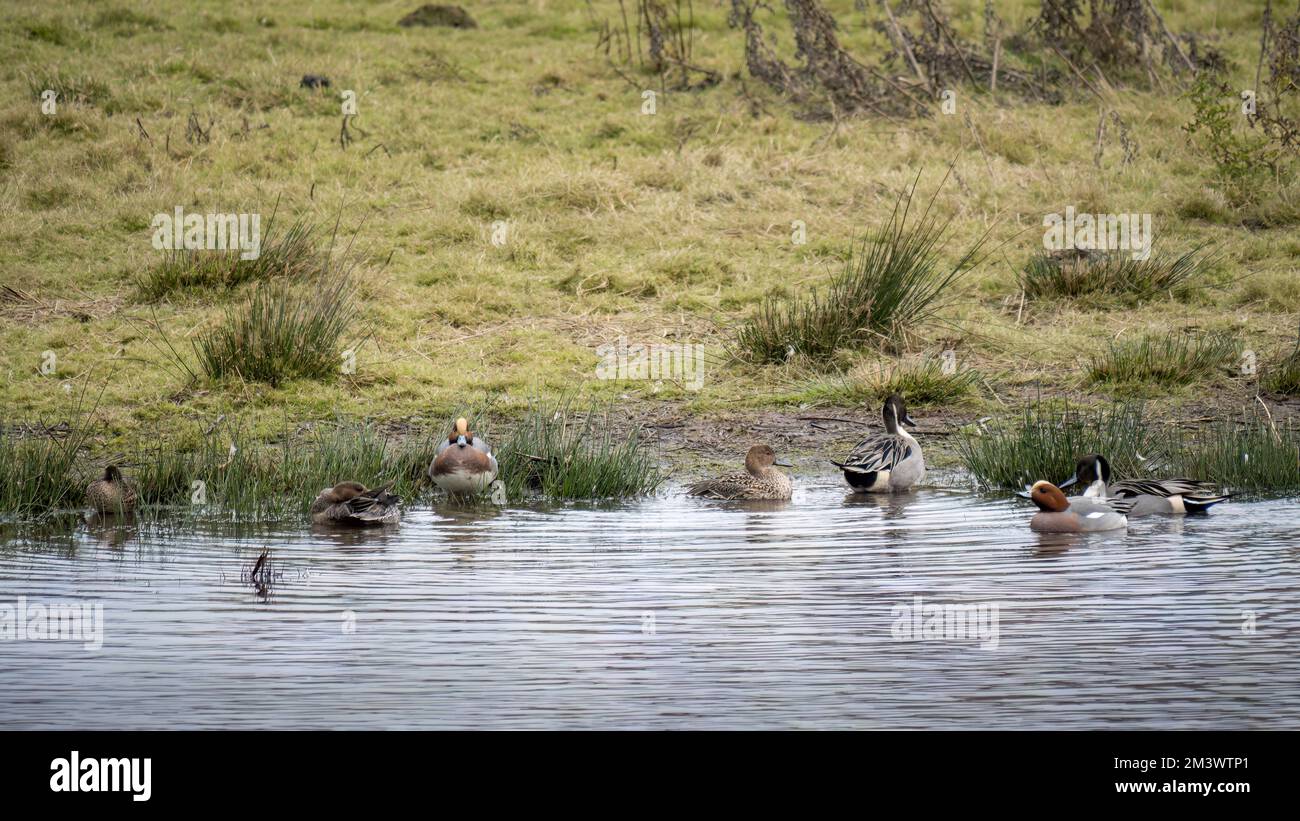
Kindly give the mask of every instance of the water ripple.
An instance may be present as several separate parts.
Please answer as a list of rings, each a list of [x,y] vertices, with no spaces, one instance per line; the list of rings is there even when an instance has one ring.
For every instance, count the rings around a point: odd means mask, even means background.
[[[1126,533],[1068,537],[1032,534],[1022,503],[934,489],[892,498],[854,498],[829,478],[803,483],[789,504],[729,504],[688,499],[674,493],[623,505],[501,510],[412,509],[399,531],[352,533],[290,528],[238,535],[214,524],[183,531],[144,527],[126,534],[81,527],[71,540],[0,542],[0,603],[96,601],[105,609],[103,647],[94,652],[73,641],[0,641],[0,727],[8,728],[681,728],[742,727],[809,728],[1300,728],[1300,573],[1294,532],[1300,501],[1222,504],[1210,516],[1135,520]],[[997,605],[997,648],[978,638],[899,639],[899,608],[916,604]],[[272,584],[262,596],[246,577],[264,546],[272,550]]]

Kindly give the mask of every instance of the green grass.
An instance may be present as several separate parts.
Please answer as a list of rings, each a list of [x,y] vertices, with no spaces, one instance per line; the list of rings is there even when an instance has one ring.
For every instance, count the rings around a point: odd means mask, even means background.
[[[1103,88],[1088,64],[1075,64],[1105,96],[1108,128],[1099,142],[1097,98],[1050,52],[1022,58],[1065,77],[1059,105],[959,84],[956,115],[896,120],[867,114],[813,122],[748,74],[742,33],[727,26],[730,4],[695,4],[693,62],[721,74],[716,86],[660,95],[656,114],[642,114],[642,90],[659,87],[657,76],[614,71],[597,50],[593,20],[622,18],[614,0],[475,5],[478,30],[406,29],[396,22],[417,5],[274,1],[214,10],[192,0],[169,5],[67,0],[56,7],[14,6],[0,35],[8,71],[0,74],[0,181],[7,205],[0,232],[0,321],[0,405],[7,419],[66,419],[69,378],[105,388],[88,449],[96,460],[199,421],[237,412],[252,436],[274,437],[285,420],[444,418],[468,395],[504,396],[513,415],[533,396],[575,395],[615,403],[628,415],[708,417],[781,408],[783,390],[811,378],[799,356],[786,363],[786,333],[762,344],[776,364],[713,362],[698,394],[641,391],[592,378],[596,347],[625,335],[632,343],[670,340],[722,350],[763,307],[802,303],[841,269],[854,238],[888,225],[899,196],[923,172],[916,209],[951,165],[930,212],[948,230],[933,271],[945,273],[988,231],[1007,251],[964,273],[898,341],[849,317],[813,347],[931,352],[960,337],[962,357],[1011,406],[1037,384],[1045,396],[1076,395],[1082,378],[1079,352],[1131,328],[1238,327],[1244,344],[1259,352],[1292,347],[1299,301],[1294,187],[1265,179],[1248,206],[1224,195],[1219,172],[1181,128],[1196,112],[1161,65],[1162,90],[1102,68],[1115,88]],[[357,252],[358,308],[373,336],[362,349],[355,378],[288,379],[276,385],[210,378],[177,400],[177,376],[137,325],[151,317],[197,370],[189,343],[249,297],[261,274],[230,286],[220,264],[195,275],[182,260],[142,294],[139,284],[165,261],[150,244],[149,218],[176,206],[234,213],[277,199],[290,204],[276,230],[300,218],[325,229],[340,212],[365,247]],[[1163,248],[1215,247],[1212,288],[1193,276],[1185,299],[1020,300],[1021,263],[1041,249],[1041,218],[1072,205],[1081,213],[1151,212]],[[1228,58],[1233,89],[1254,88],[1260,33],[1259,7],[1156,2],[1172,32],[1205,34]],[[878,5],[826,0],[843,48],[870,66],[887,47]],[[1253,401],[1254,380],[1219,380],[1211,392],[1174,391],[1157,399],[1164,414],[1198,416]],[[984,2],[956,0],[939,4],[959,37],[982,43]],[[795,48],[785,6],[775,2],[760,21],[787,61]],[[1015,0],[993,0],[1007,39],[1020,27],[1038,8]],[[356,142],[342,149],[339,91],[357,91]],[[209,143],[186,141],[189,114],[212,126]],[[39,93],[49,87],[61,93],[57,116],[41,114]],[[1130,163],[1109,116],[1120,114],[1136,152]],[[298,88],[308,72],[331,77],[330,92]],[[58,380],[36,369],[46,349],[58,352]],[[1252,134],[1237,99],[1228,126],[1241,136]],[[497,220],[509,222],[505,245],[491,242]],[[806,225],[807,243],[791,242],[794,220]]]
[[[1191,431],[1152,418],[1141,404],[1119,403],[1100,410],[1052,402],[1037,402],[1018,414],[961,429],[956,443],[960,462],[982,488],[1019,490],[1041,478],[1058,484],[1073,475],[1077,458],[1094,452],[1108,457],[1116,478],[1166,478],[1179,476],[1216,481],[1230,492],[1280,492],[1300,489],[1300,425],[1275,425],[1270,419],[1248,414],[1240,420],[1221,420]]]
[[[1161,426],[1150,424],[1142,405],[1118,403],[1099,411],[1057,402],[1039,401],[1026,406],[1022,413],[962,428],[955,444],[959,461],[981,487],[1019,490],[1042,478],[1058,484],[1073,474],[1076,460],[1083,455],[1097,452],[1108,457],[1117,476],[1146,476],[1147,465],[1167,462],[1169,443]]]
[[[82,502],[86,484],[74,470],[79,460],[78,450],[87,440],[88,430],[75,431],[65,437],[43,437],[19,438],[0,427],[0,513],[22,519],[34,517],[49,511],[76,507]]]
[[[429,492],[424,475],[442,434],[421,433],[399,437],[387,436],[370,423],[324,423],[305,435],[289,436],[278,446],[254,441],[245,445],[241,428],[237,425],[199,438],[197,444],[182,450],[171,442],[138,451],[128,462],[139,485],[141,503],[201,515],[217,515],[235,519],[266,520],[304,515],[320,490],[345,480],[359,481],[370,487],[386,485],[407,504],[415,503]]]
[[[163,259],[140,276],[137,282],[137,298],[143,301],[155,301],[174,294],[192,295],[196,292],[213,289],[230,289],[250,281],[261,282],[276,277],[300,281],[327,271],[330,265],[330,251],[319,248],[320,231],[307,217],[300,217],[284,230],[276,228],[276,215],[274,210],[260,238],[260,251],[255,259],[242,259],[240,250],[165,250]]]
[[[1110,296],[1130,297],[1139,302],[1163,294],[1178,296],[1186,293],[1203,273],[1208,257],[1199,255],[1200,247],[1176,257],[1162,256],[1152,249],[1151,256],[1144,260],[1135,260],[1128,251],[1088,251],[1042,252],[1031,257],[1020,276],[1020,285],[1028,299]]]
[[[113,98],[108,84],[101,79],[87,74],[78,74],[66,73],[57,68],[53,68],[24,74],[29,97],[34,101],[40,101],[45,90],[53,90],[56,94],[55,104],[60,107],[67,105],[84,106],[103,106]]]
[[[303,435],[286,431],[278,445],[251,439],[236,421],[227,426],[205,434],[191,428],[174,432],[113,460],[137,486],[143,515],[150,515],[148,508],[165,508],[172,514],[261,521],[304,515],[320,490],[348,479],[372,486],[387,485],[408,504],[425,497],[429,489],[423,473],[432,460],[441,432],[388,437],[370,423],[322,423]],[[104,464],[79,452],[93,427],[86,423],[60,438],[35,437],[20,439],[0,434],[0,509],[20,519],[38,520],[60,510],[82,507],[86,485],[102,473]]]
[[[933,196],[918,216],[912,214],[915,183],[898,197],[888,221],[867,235],[845,265],[821,293],[815,291],[806,298],[765,300],[756,315],[740,327],[734,347],[738,357],[760,363],[781,363],[797,355],[823,364],[843,349],[886,346],[897,347],[909,332],[935,318],[945,292],[967,268],[973,265],[985,238],[976,239],[953,264],[942,263],[940,250],[950,239],[950,222],[935,215]]]
[[[256,437],[236,419],[206,431],[189,425],[112,459],[138,488],[142,518],[199,517],[253,522],[300,518],[321,490],[348,479],[372,487],[387,486],[408,506],[429,500],[435,488],[425,474],[452,420],[436,427],[389,435],[372,422],[320,422],[304,433],[286,428],[274,443]],[[597,500],[650,494],[665,478],[642,430],[634,425],[626,434],[615,433],[609,409],[574,412],[567,402],[535,405],[497,451],[509,499]],[[19,521],[42,521],[58,511],[82,507],[86,485],[103,473],[104,460],[89,460],[82,451],[93,426],[86,421],[57,438],[38,436],[20,439],[0,433],[0,511]]]
[[[1297,338],[1294,348],[1276,362],[1265,366],[1261,381],[1261,387],[1266,391],[1272,394],[1291,397],[1300,396],[1300,338]]]
[[[1176,451],[1173,463],[1179,475],[1212,479],[1231,492],[1251,492],[1270,493],[1300,490],[1300,427],[1292,422],[1280,426],[1253,413],[1235,421],[1230,420],[1217,423],[1187,436]]]
[[[792,391],[783,396],[783,400],[810,406],[834,404],[879,406],[891,395],[896,393],[902,396],[909,407],[950,406],[968,397],[976,391],[983,377],[978,370],[963,366],[954,368],[946,374],[942,357],[928,357],[900,359],[882,358],[864,363],[843,374],[822,375],[795,384]]]
[[[1092,357],[1085,377],[1089,384],[1104,386],[1116,394],[1139,395],[1157,388],[1166,390],[1206,382],[1223,372],[1239,358],[1242,345],[1236,335],[1220,332],[1170,332],[1162,334],[1145,334],[1136,338],[1110,342],[1107,350]]]
[[[353,280],[348,275],[336,274],[326,279],[302,285],[279,280],[259,283],[246,303],[227,310],[223,322],[199,335],[193,344],[198,367],[209,379],[217,380],[231,376],[245,380],[265,382],[273,386],[294,378],[322,380],[338,375],[343,365],[343,346],[357,319],[358,307]],[[362,340],[353,340],[353,354]]]
[[[504,482],[508,499],[516,500],[536,495],[551,499],[604,499],[637,496],[653,492],[666,479],[659,467],[657,451],[651,448],[642,429],[635,424],[625,433],[617,432],[613,423],[614,410],[594,406],[582,412],[575,411],[570,401],[562,399],[552,402],[539,402],[533,405],[508,437],[497,449],[500,479]]]

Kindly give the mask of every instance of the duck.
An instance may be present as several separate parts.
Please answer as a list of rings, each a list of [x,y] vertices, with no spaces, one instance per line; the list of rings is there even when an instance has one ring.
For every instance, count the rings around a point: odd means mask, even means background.
[[[789,477],[773,466],[792,467],[788,462],[777,460],[774,450],[767,444],[759,444],[751,447],[747,452],[745,460],[746,473],[735,473],[694,483],[688,487],[686,495],[711,499],[732,500],[789,500],[792,494],[792,483]]]
[[[400,498],[388,492],[386,488],[368,489],[364,484],[353,481],[345,481],[320,491],[310,509],[312,521],[317,524],[380,525],[397,524],[400,520]]]
[[[135,508],[137,500],[137,491],[134,482],[125,478],[116,465],[108,465],[101,478],[91,482],[86,489],[86,500],[97,513],[123,513],[131,511]]]
[[[480,493],[496,479],[499,465],[488,444],[469,430],[467,420],[463,417],[456,420],[455,427],[449,437],[440,444],[428,471],[429,478],[445,492],[454,496],[466,496]]]
[[[1148,480],[1137,479],[1111,482],[1112,473],[1109,461],[1101,454],[1089,454],[1079,459],[1073,476],[1058,486],[1061,490],[1079,483],[1085,485],[1084,497],[1107,500],[1119,499],[1134,500],[1129,516],[1157,514],[1178,514],[1204,512],[1212,506],[1229,498],[1231,494],[1221,494],[1213,482],[1183,478]]]
[[[921,447],[915,438],[899,425],[917,426],[910,416],[900,395],[894,394],[886,399],[882,409],[885,432],[872,435],[858,444],[841,464],[832,460],[832,464],[841,469],[848,484],[857,492],[893,492],[906,490],[924,477],[925,467]]]
[[[1104,500],[1081,497],[1068,498],[1060,488],[1044,479],[1033,484],[1029,492],[1030,498],[1040,511],[1030,519],[1030,529],[1042,532],[1063,532],[1072,533],[1116,530],[1127,526],[1126,512],[1130,506],[1119,500]]]

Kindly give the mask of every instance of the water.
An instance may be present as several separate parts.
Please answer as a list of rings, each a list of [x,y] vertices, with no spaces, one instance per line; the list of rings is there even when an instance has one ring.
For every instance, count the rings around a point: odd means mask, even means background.
[[[1040,536],[1026,529],[1031,509],[1019,502],[931,488],[898,498],[852,499],[833,477],[802,480],[791,504],[731,505],[666,495],[617,506],[465,512],[443,507],[412,509],[397,532],[336,532],[293,528],[235,536],[212,524],[177,532],[155,527],[121,530],[80,526],[67,538],[0,538],[0,603],[103,602],[103,646],[95,652],[76,641],[0,641],[0,729],[25,728],[1300,728],[1300,545],[1294,536],[1300,500],[1224,503],[1207,517],[1135,519],[1126,533],[1080,537]],[[916,603],[997,605],[997,648],[976,637],[900,641],[898,606]],[[246,576],[265,545],[272,548],[269,589],[259,592]]]

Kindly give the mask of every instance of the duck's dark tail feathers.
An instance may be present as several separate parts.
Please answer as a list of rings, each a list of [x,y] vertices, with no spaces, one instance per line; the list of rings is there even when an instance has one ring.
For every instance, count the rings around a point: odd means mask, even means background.
[[[1232,494],[1222,494],[1224,495],[1206,496],[1183,496],[1182,501],[1187,513],[1195,513],[1204,512],[1214,505],[1231,498]]]

